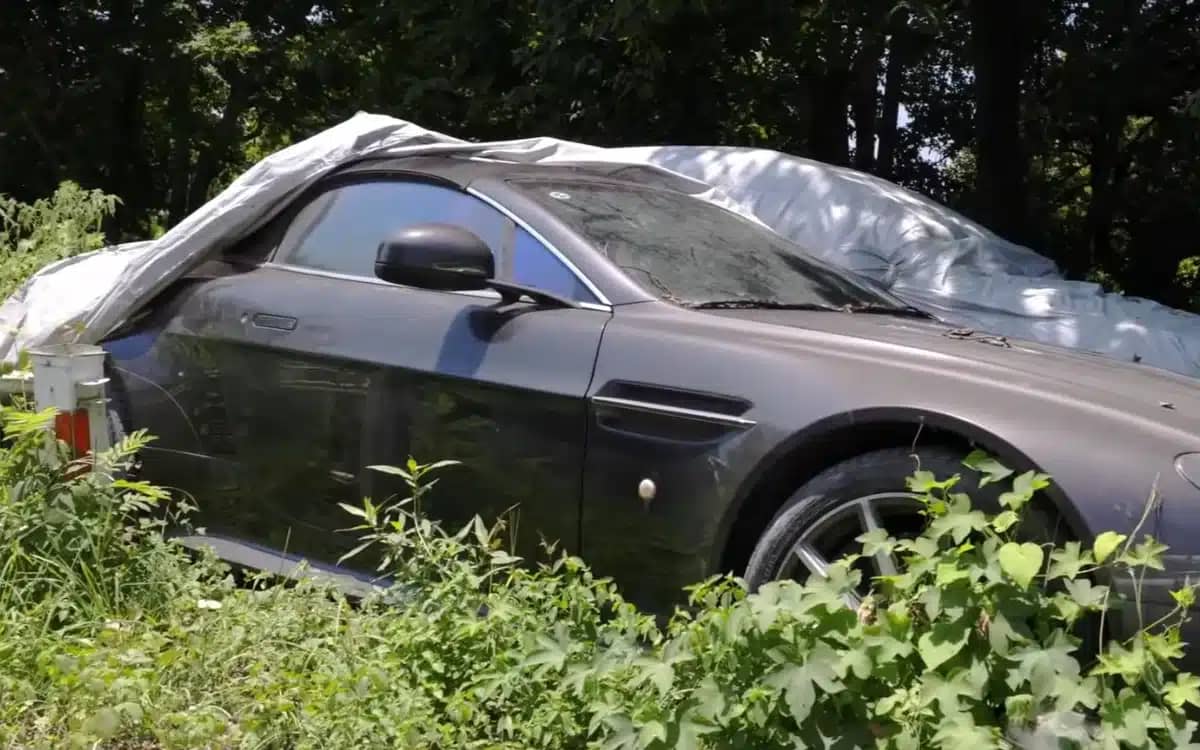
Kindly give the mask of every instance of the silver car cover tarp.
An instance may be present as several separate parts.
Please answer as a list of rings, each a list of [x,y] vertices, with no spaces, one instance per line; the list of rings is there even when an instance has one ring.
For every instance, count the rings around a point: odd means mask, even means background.
[[[874,176],[764,149],[680,146],[604,148],[546,137],[474,144],[387,116],[362,113],[261,160],[216,196],[156,240],[124,244],[54,263],[37,273],[0,306],[0,352],[11,365],[25,348],[48,343],[96,343],[204,258],[245,236],[299,191],[343,164],[366,156],[454,152],[482,158],[527,162],[597,161],[660,167],[704,184],[697,195],[737,211],[768,226],[826,262],[877,281],[900,298],[955,325],[993,334],[1079,349],[1200,377],[1200,317],[1146,300],[1104,292],[1097,284],[1066,280],[1053,262],[1030,249],[1011,243],[938,203]]]

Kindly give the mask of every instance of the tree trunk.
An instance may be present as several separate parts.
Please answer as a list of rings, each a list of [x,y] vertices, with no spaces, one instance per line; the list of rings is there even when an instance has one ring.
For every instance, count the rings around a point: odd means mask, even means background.
[[[193,207],[190,194],[192,161],[192,136],[196,114],[192,111],[191,66],[187,60],[175,61],[167,103],[170,129],[168,167],[168,197],[167,208],[168,224],[172,225],[183,219]]]
[[[1113,178],[1116,165],[1118,144],[1117,139],[1118,133],[1114,132],[1111,122],[1105,122],[1108,118],[1102,117],[1092,138],[1089,181],[1091,190],[1091,198],[1086,217],[1086,231],[1089,243],[1088,267],[1092,268],[1104,265],[1111,255],[1111,233],[1115,207]],[[1067,269],[1078,274],[1088,269]]]
[[[813,104],[809,146],[813,158],[835,165],[849,165],[849,139],[848,116],[851,75],[843,48],[843,37],[840,28],[832,26],[828,31],[823,50],[826,63],[824,70],[814,72],[810,80],[810,100]]]
[[[975,84],[975,125],[977,170],[974,203],[977,218],[994,231],[1011,240],[1020,241],[1025,232],[1027,205],[1027,156],[1024,152],[1020,130],[1021,83],[1026,61],[1027,33],[1024,20],[1031,0],[1012,0],[1003,3],[992,0],[971,0],[968,5]]]
[[[213,183],[241,140],[241,119],[248,109],[251,96],[251,80],[235,71],[229,71],[225,74],[230,83],[230,92],[221,117],[212,130],[206,147],[200,149],[189,189],[189,203],[199,205],[208,200],[208,193]]]
[[[1090,176],[1091,199],[1086,216],[1086,235],[1088,239],[1089,267],[1074,270],[1081,273],[1096,267],[1104,268],[1113,261],[1112,230],[1117,211],[1117,194],[1126,175],[1128,164],[1122,164],[1122,149],[1123,131],[1129,112],[1127,96],[1132,84],[1122,69],[1126,61],[1137,53],[1133,46],[1141,34],[1143,3],[1139,0],[1097,6],[1099,27],[1104,38],[1117,47],[1110,53],[1116,60],[1115,65],[1104,58],[1095,62],[1098,69],[1102,65],[1099,82],[1106,95],[1095,97],[1094,124],[1091,130]]]
[[[874,172],[885,179],[892,179],[895,172],[895,160],[899,128],[899,109],[902,96],[903,76],[911,43],[911,33],[907,27],[908,13],[903,9],[897,9],[894,16],[892,33],[888,46],[882,106],[882,113],[878,130],[879,145]]]
[[[881,31],[868,27],[863,29],[863,38],[855,62],[853,115],[855,136],[854,168],[872,173],[876,166],[876,134],[879,66],[883,47]]]

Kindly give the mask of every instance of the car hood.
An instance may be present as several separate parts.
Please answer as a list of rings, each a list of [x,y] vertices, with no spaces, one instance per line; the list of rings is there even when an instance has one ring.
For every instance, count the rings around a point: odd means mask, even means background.
[[[1008,385],[1022,384],[1026,389],[1081,399],[1103,408],[1115,408],[1200,435],[1200,381],[1172,372],[1088,352],[979,333],[963,336],[950,326],[927,320],[874,314],[773,310],[721,310],[708,312],[723,317],[761,323],[767,329],[791,328],[829,336],[846,337],[842,344],[862,355],[876,348],[880,357],[912,366],[943,370],[950,366],[979,376],[1000,378]]]

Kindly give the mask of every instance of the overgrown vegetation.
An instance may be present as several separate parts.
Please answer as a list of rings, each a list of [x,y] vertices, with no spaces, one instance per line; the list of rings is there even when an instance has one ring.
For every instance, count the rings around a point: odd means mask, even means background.
[[[878,580],[857,611],[844,603],[860,582],[851,558],[836,564],[827,580],[772,584],[749,596],[735,579],[703,581],[664,629],[622,599],[610,582],[595,579],[582,560],[551,551],[542,565],[522,565],[504,549],[502,530],[477,520],[452,534],[417,512],[437,500],[433,477],[453,465],[380,467],[405,479],[409,497],[347,508],[397,584],[355,605],[311,580],[287,587],[258,576],[240,588],[224,566],[209,558],[192,559],[160,534],[165,523],[187,510],[158,488],[120,478],[121,469],[146,438],[134,434],[85,472],[63,452],[46,457],[42,431],[51,415],[3,410],[7,446],[0,459],[0,746],[27,748],[94,747],[714,748],[1027,746],[1039,732],[1066,747],[1184,748],[1195,728],[1183,708],[1200,704],[1199,680],[1172,667],[1183,653],[1177,630],[1192,602],[1190,589],[1177,592],[1177,611],[1124,642],[1105,642],[1098,662],[1085,660],[1073,627],[1117,599],[1103,584],[1110,576],[1157,565],[1163,548],[1152,540],[1104,534],[1092,545],[1040,546],[1012,538],[1028,503],[1049,479],[1032,473],[1013,477],[1003,512],[989,518],[954,489],[956,480],[918,472],[910,481],[930,521],[921,537],[897,541],[878,531],[863,537],[865,555],[892,551],[902,562],[899,575]],[[1010,472],[980,455],[964,467],[1006,481]]]
[[[119,200],[98,190],[86,190],[70,181],[61,183],[51,195],[28,204],[0,194],[0,299],[5,299],[26,279],[50,263],[78,254],[98,249],[106,245],[103,222],[115,212]]]

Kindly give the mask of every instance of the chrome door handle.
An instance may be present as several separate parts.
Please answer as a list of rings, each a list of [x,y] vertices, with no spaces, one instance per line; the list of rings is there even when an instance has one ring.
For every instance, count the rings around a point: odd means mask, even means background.
[[[294,331],[298,323],[297,318],[266,313],[255,313],[252,318],[252,325],[259,328],[265,328],[286,331]]]

